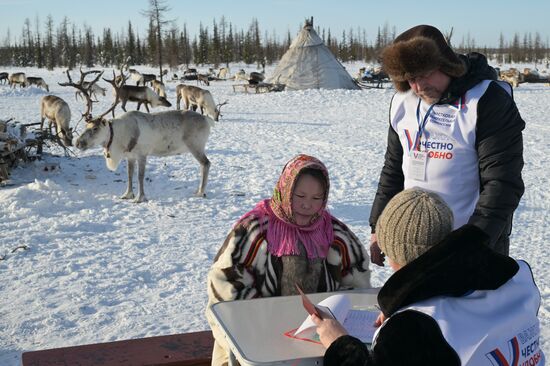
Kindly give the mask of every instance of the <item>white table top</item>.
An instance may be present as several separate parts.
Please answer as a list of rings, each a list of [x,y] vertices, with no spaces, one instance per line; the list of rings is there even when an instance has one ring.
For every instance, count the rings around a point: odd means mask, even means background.
[[[299,327],[308,315],[302,305],[301,296],[295,296],[273,297],[249,300],[231,301],[214,304],[211,308],[212,313],[220,328],[224,332],[233,353],[241,365],[267,365],[296,364],[296,360],[300,360],[299,365],[322,365],[322,358],[326,349],[320,344],[289,338],[283,334],[290,330]],[[359,290],[311,294],[307,295],[313,303],[317,303],[330,296],[339,293],[349,294],[353,308],[372,308],[376,303],[376,295],[379,289]]]

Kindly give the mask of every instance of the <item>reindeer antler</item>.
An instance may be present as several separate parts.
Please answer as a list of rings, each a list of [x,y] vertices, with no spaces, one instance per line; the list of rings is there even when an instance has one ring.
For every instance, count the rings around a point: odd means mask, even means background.
[[[109,113],[112,112],[114,118],[114,111],[116,107],[120,101],[120,90],[125,83],[129,76],[124,76],[122,68],[118,77],[113,69],[113,79],[111,80],[104,78],[102,79],[113,86],[115,93],[115,99],[113,103],[110,108],[99,116],[96,120],[100,120],[104,117]]]
[[[68,69],[67,68],[66,72],[69,82],[63,83],[57,83],[61,86],[71,86],[81,91],[84,96],[86,100],[86,111],[81,116],[87,120],[91,119],[91,115],[94,101],[91,98],[89,91],[93,84],[95,84],[103,74],[103,71],[92,70],[85,72],[82,71],[82,68],[80,68],[80,79],[78,83],[73,82]],[[84,86],[84,78],[89,74],[98,74],[93,81],[92,81],[86,86]]]
[[[224,102],[216,105],[216,107],[219,117],[221,117],[222,116],[221,111],[221,107],[227,104],[228,104],[228,100],[227,100]]]

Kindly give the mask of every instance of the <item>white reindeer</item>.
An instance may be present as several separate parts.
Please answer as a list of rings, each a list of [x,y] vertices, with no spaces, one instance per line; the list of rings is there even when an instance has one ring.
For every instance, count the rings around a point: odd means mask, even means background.
[[[154,91],[161,97],[162,97],[166,98],[166,94],[165,87],[164,83],[158,80],[153,80],[152,82],[151,80],[151,85]]]
[[[191,109],[196,110],[199,106],[201,114],[205,114],[216,121],[220,120],[219,119],[221,106],[227,104],[227,101],[217,106],[216,105],[212,96],[209,91],[195,86],[180,84],[176,87],[177,101],[177,109],[180,110],[180,102],[182,98],[185,105],[185,109]]]
[[[67,103],[62,99],[53,95],[46,95],[41,100],[41,123],[40,128],[42,131],[45,118],[49,119],[48,128],[51,134],[52,122],[55,126],[56,135],[60,136],[65,146],[72,146],[72,128],[70,128],[71,111]]]
[[[136,82],[136,85],[145,85],[144,79],[142,74],[138,71],[134,69],[129,69],[130,78]]]
[[[151,82],[154,80],[156,80],[156,76],[153,74],[145,74],[138,71],[134,69],[129,69],[130,77],[135,81],[137,86],[141,86],[139,85],[145,86],[147,82]]]
[[[103,146],[107,167],[111,170],[116,170],[121,160],[126,158],[127,166],[128,182],[126,191],[120,198],[125,199],[134,199],[136,203],[146,201],[144,190],[144,177],[147,156],[167,156],[190,152],[201,165],[201,179],[196,195],[204,198],[210,164],[205,152],[205,147],[214,121],[208,117],[191,111],[178,111],[174,110],[150,114],[137,111],[128,112],[117,118],[108,121],[102,118],[116,108],[119,98],[117,97],[110,109],[99,117],[94,119],[89,116],[86,129],[76,141],[76,146],[83,150],[99,145]],[[136,161],[138,165],[138,195],[135,199],[132,185],[133,174]],[[109,81],[112,85],[116,85],[114,81]]]
[[[244,70],[245,69],[241,69],[236,73],[235,73],[234,77],[233,77],[235,81],[240,80],[248,81],[250,79]]]
[[[9,83],[12,88],[15,88],[16,85],[19,85],[21,87],[26,87],[28,86],[28,82],[25,73],[21,72],[17,72],[19,73],[14,73],[9,76]]]
[[[217,74],[217,78],[221,79],[225,79],[226,78],[228,73],[229,73],[229,68],[227,67],[223,67],[221,68],[220,68]]]

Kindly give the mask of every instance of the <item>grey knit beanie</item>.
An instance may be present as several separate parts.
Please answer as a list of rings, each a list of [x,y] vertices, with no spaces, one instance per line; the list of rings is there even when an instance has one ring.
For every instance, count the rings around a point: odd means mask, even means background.
[[[381,250],[394,262],[401,265],[405,265],[412,261],[437,244],[453,230],[453,215],[451,209],[437,194],[417,188],[412,188],[403,191],[392,198],[385,208],[378,220],[376,227],[376,236]]]

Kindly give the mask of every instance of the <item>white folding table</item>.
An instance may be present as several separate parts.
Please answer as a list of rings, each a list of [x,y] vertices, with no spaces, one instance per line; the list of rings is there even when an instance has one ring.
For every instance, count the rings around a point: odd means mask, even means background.
[[[301,296],[284,296],[246,300],[222,302],[213,305],[210,309],[218,326],[226,338],[234,357],[238,360],[241,365],[316,365],[321,365],[325,349],[322,345],[288,337],[283,334],[290,330],[299,327],[308,315],[302,305]],[[373,308],[377,301],[376,296],[379,289],[358,290],[311,294],[307,295],[313,303],[317,303],[332,295],[344,293],[349,294],[353,308]]]

